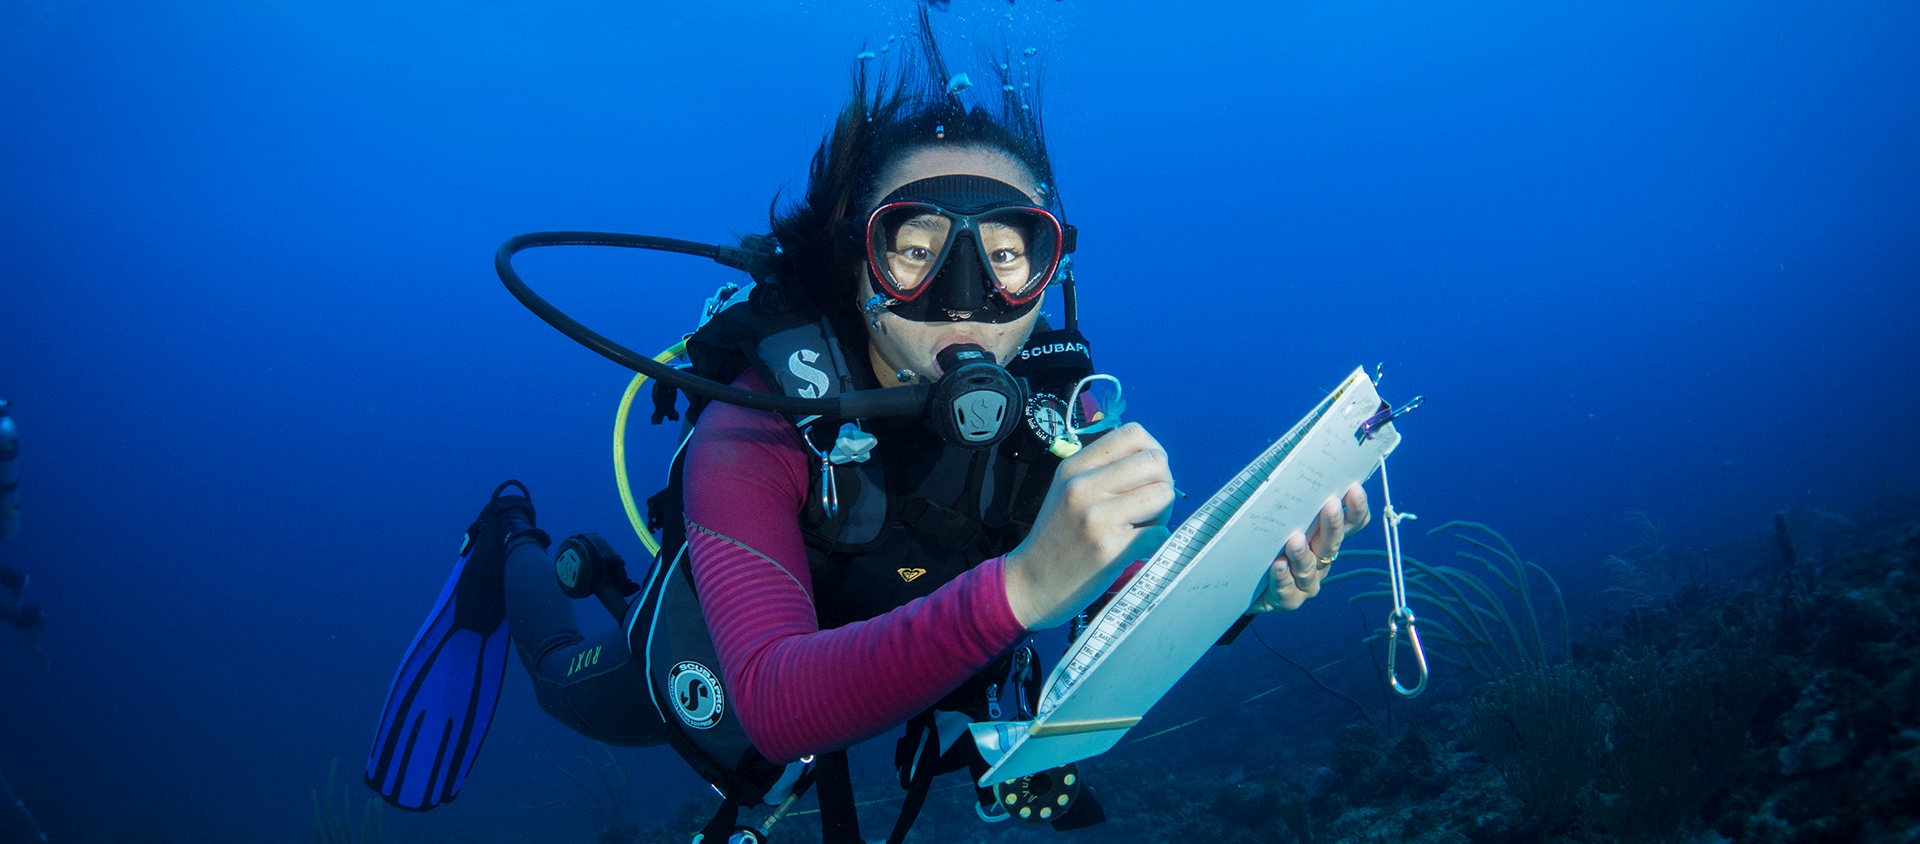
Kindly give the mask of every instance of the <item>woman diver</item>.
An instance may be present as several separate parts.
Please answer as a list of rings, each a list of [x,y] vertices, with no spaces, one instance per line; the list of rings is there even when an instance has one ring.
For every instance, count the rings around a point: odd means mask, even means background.
[[[827,842],[860,841],[843,749],[908,724],[897,758],[910,798],[889,839],[902,839],[935,773],[984,769],[963,725],[1001,717],[1003,704],[1026,712],[1039,685],[1031,633],[1069,623],[1115,589],[1165,538],[1174,489],[1165,451],[1139,424],[1080,425],[1120,407],[1081,409],[1092,366],[1068,295],[1065,327],[1046,326],[1038,307],[1068,270],[1074,230],[1065,225],[1033,93],[1003,70],[999,94],[973,103],[951,77],[922,10],[918,44],[892,76],[857,66],[852,97],[814,157],[805,195],[773,219],[771,237],[749,239],[757,284],[725,301],[686,345],[694,373],[756,393],[815,399],[825,394],[933,389],[970,377],[982,386],[927,416],[784,414],[691,395],[690,426],[667,491],[649,501],[649,524],[661,532],[663,549],[642,591],[598,536],[570,538],[552,560],[524,485],[504,483],[469,531],[460,565],[396,679],[367,770],[367,783],[398,807],[424,810],[456,796],[490,719],[509,635],[548,713],[592,739],[633,747],[670,742],[726,799],[703,840],[758,840],[766,827],[735,828],[739,807],[777,804],[817,787]],[[1248,613],[1294,609],[1316,594],[1344,538],[1368,523],[1367,497],[1357,484],[1325,505],[1311,530],[1289,538]],[[575,625],[570,598],[598,592],[624,623],[611,635],[588,640]],[[1053,817],[1061,829],[1099,821],[1088,791],[1085,808]],[[982,818],[1007,818],[1000,799],[981,791]],[[1019,389],[994,391],[994,378],[1018,380]]]

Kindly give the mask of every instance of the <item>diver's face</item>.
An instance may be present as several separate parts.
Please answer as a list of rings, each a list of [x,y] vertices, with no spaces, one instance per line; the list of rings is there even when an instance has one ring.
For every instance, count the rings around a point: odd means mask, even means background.
[[[932,382],[942,374],[935,359],[938,353],[951,345],[976,344],[992,352],[998,362],[1005,364],[1027,342],[1041,310],[1037,306],[1015,320],[997,324],[968,320],[925,323],[906,319],[884,310],[869,318],[870,360],[879,382],[888,386],[916,382]],[[1001,151],[988,147],[937,148],[916,149],[891,163],[883,173],[867,206],[902,186],[922,179],[946,175],[976,175],[994,179],[1018,188],[1039,205],[1037,180],[1020,161]],[[876,294],[865,262],[860,266],[859,305]],[[891,253],[888,260],[911,260],[912,250],[900,249]],[[945,230],[918,232],[943,243]],[[902,383],[895,375],[902,370],[912,371],[914,379]],[[896,277],[909,275],[896,268]],[[914,232],[903,228],[903,236]]]

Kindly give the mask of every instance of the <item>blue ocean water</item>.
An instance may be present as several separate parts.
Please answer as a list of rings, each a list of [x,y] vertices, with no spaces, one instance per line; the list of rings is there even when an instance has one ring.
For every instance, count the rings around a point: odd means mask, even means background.
[[[608,436],[624,373],[545,327],[511,300],[490,272],[493,248],[523,230],[600,229],[719,241],[763,229],[774,192],[802,186],[807,159],[842,101],[853,56],[907,30],[914,3],[852,0],[777,3],[6,2],[0,31],[0,228],[0,388],[22,430],[23,535],[0,546],[0,564],[28,570],[48,620],[49,672],[0,630],[0,767],[57,841],[293,841],[309,835],[308,796],[335,757],[353,782],[396,659],[444,577],[462,530],[498,479],[524,478],[554,533],[599,530],[637,557],[609,472]],[[1606,586],[1599,561],[1636,540],[1635,511],[1660,521],[1669,544],[1705,547],[1758,537],[1790,505],[1852,514],[1912,497],[1920,449],[1905,433],[1920,379],[1912,322],[1920,287],[1920,7],[1901,2],[1341,3],[955,2],[933,15],[958,70],[1001,41],[1045,58],[1046,123],[1069,219],[1079,226],[1082,315],[1100,367],[1125,379],[1131,412],[1166,444],[1183,488],[1211,491],[1355,366],[1385,361],[1388,398],[1428,395],[1393,462],[1396,503],[1428,520],[1477,519],[1499,527],[1579,602]],[[553,799],[554,759],[582,753],[583,743],[540,713],[516,667],[489,745],[461,802],[424,816],[388,817],[395,840],[588,840],[587,818],[518,808]],[[664,347],[688,328],[725,269],[665,255],[529,255],[556,302],[637,348]],[[1302,653],[1357,653],[1358,625],[1338,596],[1261,626]],[[704,787],[665,749],[621,752],[658,822]],[[1263,651],[1219,654],[1163,705],[1168,713],[1208,711],[1227,673],[1282,676]],[[667,461],[671,430],[635,430],[633,470],[650,494]]]

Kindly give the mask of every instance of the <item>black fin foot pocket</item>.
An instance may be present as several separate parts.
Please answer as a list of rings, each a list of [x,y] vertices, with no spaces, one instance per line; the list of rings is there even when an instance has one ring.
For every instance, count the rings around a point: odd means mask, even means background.
[[[529,538],[538,543],[543,550],[551,546],[551,539],[546,532],[535,527],[536,519],[530,491],[524,483],[513,478],[499,485],[469,532],[469,539],[475,541],[496,536],[503,549],[514,540],[523,537]],[[509,488],[518,488],[519,494],[508,494]]]
[[[410,811],[426,811],[456,798],[471,771],[498,704],[511,644],[505,609],[507,545],[519,535],[546,544],[546,535],[533,527],[534,513],[528,487],[514,479],[498,486],[465,535],[449,580],[395,673],[368,758],[364,781],[390,804]]]

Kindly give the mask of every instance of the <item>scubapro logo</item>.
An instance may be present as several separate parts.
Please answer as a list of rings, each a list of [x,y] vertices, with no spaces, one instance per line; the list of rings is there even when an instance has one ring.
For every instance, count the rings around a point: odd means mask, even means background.
[[[809,399],[818,398],[824,395],[829,385],[828,375],[818,368],[808,365],[818,360],[819,353],[811,349],[801,349],[794,352],[787,361],[789,372],[809,384],[796,392],[798,397]]]
[[[968,442],[983,442],[992,438],[999,430],[1001,422],[1005,415],[1007,401],[1005,396],[993,390],[977,390],[962,396],[954,402],[953,408],[957,424],[962,435]]]
[[[718,678],[712,670],[697,662],[685,661],[675,665],[669,673],[668,684],[675,712],[684,723],[694,729],[705,730],[717,725],[724,712],[724,693]]]
[[[1067,352],[1076,352],[1082,355],[1089,355],[1090,353],[1086,345],[1080,342],[1059,342],[1021,349],[1019,356],[1022,360],[1030,359],[1046,355]]]

